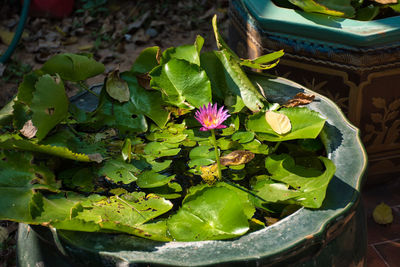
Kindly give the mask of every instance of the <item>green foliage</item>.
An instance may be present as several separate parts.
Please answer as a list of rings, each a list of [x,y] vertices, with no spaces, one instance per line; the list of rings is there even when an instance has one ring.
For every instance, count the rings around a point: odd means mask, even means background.
[[[256,132],[257,136],[262,140],[271,141],[283,141],[295,139],[308,138],[316,138],[324,126],[325,120],[320,114],[314,111],[304,108],[295,107],[293,108],[284,108],[277,112],[286,115],[290,120],[292,124],[292,130],[288,133],[284,135],[280,135],[275,132],[270,126],[265,119],[265,115],[260,113],[250,116],[245,127],[249,130]]]
[[[164,101],[181,108],[191,108],[195,107],[198,108],[211,102],[211,85],[205,71],[199,68],[197,65],[181,59],[173,58],[166,63],[157,67],[150,72],[151,80],[151,86],[161,91]],[[192,89],[196,87],[196,91]]]
[[[333,16],[349,18],[353,18],[358,20],[365,21],[372,20],[378,16],[384,14],[389,15],[397,15],[396,12],[400,12],[400,3],[392,4],[381,4],[376,1],[370,0],[354,0],[350,1],[346,0],[280,0],[276,0],[277,4],[284,7],[297,7],[307,12],[318,13]],[[293,4],[292,6],[289,4]]]
[[[95,76],[104,72],[105,68],[103,64],[98,62],[93,59],[86,56],[67,53],[54,56],[45,63],[41,69],[44,72],[53,75],[57,73],[62,79],[76,82],[85,80],[91,77]]]
[[[253,189],[257,191],[261,197],[268,201],[282,201],[293,204],[300,204],[306,207],[313,208],[318,208],[321,206],[325,196],[326,189],[336,169],[333,163],[328,159],[324,157],[319,157],[325,167],[325,171],[321,172],[322,171],[312,168],[306,168],[300,165],[296,165],[294,159],[290,156],[286,154],[282,154],[278,155],[273,155],[267,158],[265,163],[266,167],[271,176],[266,179],[262,179],[257,182]]]
[[[68,102],[63,83],[59,77],[52,77],[49,75],[44,75],[39,78],[35,86],[36,89],[33,95],[31,106],[33,124],[38,128],[36,135],[39,140],[43,139],[51,129],[64,119],[66,118],[68,109]]]
[[[226,44],[219,33],[214,18],[213,25],[219,51],[202,53],[203,38],[198,36],[193,44],[170,48],[162,52],[158,46],[144,49],[129,71],[119,74],[118,69],[109,74],[99,95],[97,106],[87,111],[79,108],[81,103],[69,103],[64,86],[66,82],[84,84],[85,80],[104,71],[104,66],[93,59],[82,55],[64,54],[55,56],[45,63],[42,68],[26,75],[19,87],[17,97],[0,111],[0,219],[49,226],[59,229],[90,232],[97,231],[125,233],[160,241],[190,241],[233,238],[244,234],[250,230],[250,221],[259,221],[257,228],[267,225],[264,217],[273,215],[265,206],[279,202],[277,214],[289,209],[288,205],[296,204],[312,208],[320,208],[328,184],[336,169],[329,160],[321,156],[323,147],[317,138],[326,121],[317,112],[304,108],[280,108],[278,104],[268,103],[248,78],[242,66],[264,69],[273,67],[284,53],[280,51],[251,60],[240,59]],[[195,109],[212,102],[228,107],[231,115],[224,123],[225,129],[217,131],[217,148],[212,145],[209,132],[198,131],[201,125],[194,117]],[[275,112],[285,114],[291,122],[292,131],[282,136],[274,132],[264,118],[268,106],[276,106]],[[221,180],[215,179],[216,153],[224,157]]]
[[[167,222],[170,233],[175,240],[182,241],[194,241],[207,240],[224,239],[239,236],[247,232],[249,228],[248,220],[244,212],[242,204],[235,192],[223,187],[207,187],[202,190],[198,191],[185,202],[176,214],[171,217]]]

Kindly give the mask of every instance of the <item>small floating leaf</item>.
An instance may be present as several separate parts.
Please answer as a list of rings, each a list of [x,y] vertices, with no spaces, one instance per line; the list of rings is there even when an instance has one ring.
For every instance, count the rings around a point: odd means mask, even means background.
[[[255,156],[253,152],[241,150],[236,150],[222,157],[221,158],[221,165],[228,166],[234,166],[244,164],[250,162],[254,157]]]
[[[267,122],[274,131],[279,134],[282,135],[289,133],[291,130],[291,125],[290,120],[286,115],[272,111],[267,111],[265,114],[265,118]]]

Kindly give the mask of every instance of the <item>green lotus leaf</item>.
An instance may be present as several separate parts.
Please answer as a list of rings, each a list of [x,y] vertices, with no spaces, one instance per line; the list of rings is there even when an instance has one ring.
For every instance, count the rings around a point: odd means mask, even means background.
[[[232,116],[228,118],[226,122],[223,124],[227,126],[227,128],[223,129],[222,130],[221,136],[227,136],[232,135],[237,131],[239,130],[240,126],[240,120],[239,116],[235,115],[232,115]]]
[[[13,99],[12,101],[8,102],[5,106],[0,109],[0,126],[2,126],[9,125],[12,121],[15,110],[15,104],[16,104]],[[24,122],[28,120],[28,118],[24,118],[23,121]],[[19,129],[22,128],[21,126]]]
[[[94,161],[98,162],[101,161],[101,155],[97,153],[89,154],[84,154],[78,153],[71,151],[68,147],[64,146],[60,146],[47,144],[40,144],[30,141],[23,139],[17,135],[2,135],[0,138],[0,148],[9,149],[15,149],[34,152],[42,153],[56,156],[68,159],[79,161],[87,162]]]
[[[157,60],[157,54],[159,53],[160,49],[157,45],[153,47],[149,47],[144,49],[139,55],[132,66],[130,71],[133,73],[138,74],[144,74],[149,72],[160,63]]]
[[[132,193],[120,196],[114,196],[95,202],[80,212],[73,218],[80,219],[85,221],[102,222],[101,229],[118,230],[121,226],[133,227],[144,223],[166,212],[172,208],[172,203],[162,198],[155,195],[146,195],[142,192],[133,192]]]
[[[53,75],[58,74],[62,79],[76,82],[79,81],[85,80],[91,77],[95,76],[104,72],[105,68],[103,64],[98,62],[93,59],[86,56],[74,54],[66,53],[54,56],[45,63],[41,69],[45,73]]]
[[[173,105],[183,108],[199,107],[207,104],[211,102],[211,86],[210,81],[207,76],[206,72],[196,65],[184,60],[173,58],[165,64],[157,67],[150,72],[151,80],[151,86],[161,91],[164,101]]]
[[[255,136],[254,132],[248,131],[238,131],[233,134],[231,138],[232,138],[233,141],[239,141],[237,142],[244,144],[242,143],[247,143],[252,141],[253,140]]]
[[[254,112],[259,112],[264,106],[263,101],[266,101],[254,86],[249,79],[245,73],[241,68],[238,62],[225,50],[223,50],[214,52],[224,67],[225,71],[225,77],[227,81],[228,87],[231,95],[239,96],[243,101],[247,108]]]
[[[92,192],[94,189],[94,183],[95,179],[93,178],[97,178],[93,172],[91,168],[82,168],[76,172],[71,178],[71,185],[72,183],[74,187],[77,187],[80,191],[85,192]]]
[[[58,229],[93,232],[101,230],[117,232],[123,232],[156,240],[169,241],[165,233],[165,223],[150,223],[146,224],[146,222],[168,211],[172,208],[172,203],[158,196],[152,194],[146,195],[142,192],[135,192],[118,196],[113,196],[108,198],[97,195],[91,195],[87,197],[75,194],[67,194],[66,198],[64,194],[54,195],[44,199],[43,206],[46,211],[41,217],[37,218],[36,222],[44,223]]]
[[[171,182],[173,183],[169,183],[160,187],[152,188],[151,191],[155,194],[166,199],[173,199],[180,198],[181,196],[182,188],[179,183]]]
[[[213,97],[214,101],[218,100],[223,102],[229,94],[229,90],[227,82],[225,78],[225,72],[224,68],[222,64],[216,55],[214,50],[207,52],[203,52],[200,56],[201,67],[205,70],[207,75],[210,79]]]
[[[128,184],[137,180],[137,174],[141,171],[134,166],[134,165],[118,160],[107,160],[104,165],[99,171],[99,175],[103,175],[104,176],[115,183],[121,182],[125,184]]]
[[[55,180],[54,174],[49,170],[43,166],[38,166],[33,164],[33,157],[31,153],[15,152],[7,152],[0,157],[0,192],[2,197],[0,203],[0,220],[9,220],[23,222],[29,222],[42,213],[43,209],[42,195],[39,191],[43,190],[57,192],[59,186]]]
[[[189,241],[212,240],[231,238],[242,235],[249,230],[248,220],[244,211],[242,203],[237,193],[224,187],[207,187],[197,193],[188,200],[184,202],[182,206],[175,215],[171,216],[167,221],[167,225],[170,233],[175,240],[182,241]]]
[[[292,128],[290,132],[284,135],[280,135],[275,132],[266,121],[264,113],[255,114],[250,116],[246,124],[246,128],[250,131],[256,132],[257,137],[259,140],[272,141],[276,142],[297,139],[316,138],[319,134],[323,127],[326,119],[322,117],[319,113],[304,107],[296,107],[294,108],[283,108],[276,112],[283,114],[287,116],[291,122]]]
[[[271,150],[269,146],[265,144],[262,144],[259,140],[255,139],[250,142],[243,144],[241,144],[242,148],[242,149],[247,150],[256,154],[262,154],[267,155],[269,154]]]
[[[249,60],[251,59],[241,59],[240,61],[240,65],[248,67],[255,69],[261,69],[263,70],[272,68],[276,66],[279,62],[279,60],[284,54],[283,50],[282,50],[264,55],[261,56],[255,59]]]
[[[155,90],[147,90],[139,85],[136,77],[131,74],[133,73],[126,72],[121,74],[122,79],[126,81],[129,87],[130,93],[130,102],[134,108],[133,111],[134,114],[142,114],[148,117],[156,123],[159,127],[163,128],[168,121],[170,117],[170,112],[165,109],[166,103],[162,100],[160,92]]]
[[[230,139],[222,137],[217,140],[218,147],[222,150],[228,150],[234,148],[237,143],[233,141]]]
[[[197,37],[194,45],[184,45],[176,47],[172,47],[165,50],[162,55],[161,60],[161,64],[164,64],[174,58],[188,61],[189,62],[197,65],[200,66],[200,56],[199,54],[202,47],[204,43],[204,39],[200,36],[198,35]]]
[[[150,159],[146,159],[146,160],[151,166],[152,171],[157,172],[163,171],[164,170],[170,167],[172,160],[157,161],[152,158],[148,158]]]
[[[176,176],[174,175],[169,176],[158,173],[152,170],[146,170],[137,176],[138,178],[136,182],[137,185],[142,188],[150,188],[159,187],[167,184]]]
[[[189,158],[192,159],[206,158],[215,159],[215,153],[212,146],[201,145],[194,148],[189,152]]]
[[[68,113],[68,98],[67,98],[63,83],[58,77],[53,77],[49,75],[44,75],[38,79],[38,81],[35,86],[36,90],[33,94],[32,103],[30,107],[31,111],[33,112],[32,119],[33,124],[37,129],[36,137],[40,140],[44,138],[51,129],[60,122],[65,119]]]
[[[177,155],[180,151],[182,149],[178,148],[171,148],[167,143],[155,142],[149,142],[144,148],[144,153],[148,155],[151,155],[155,157],[172,156],[173,156]]]
[[[31,103],[35,89],[35,85],[39,79],[39,75],[35,72],[32,72],[25,75],[24,76],[22,83],[18,86],[17,100],[27,105],[31,104]]]
[[[123,103],[119,103],[112,100],[107,94],[104,89],[102,90],[99,101],[99,104],[91,118],[87,123],[91,126],[96,128],[100,128],[105,126],[114,127],[118,129],[124,133],[130,133],[145,132],[148,126],[144,115],[137,112],[135,105],[130,101]],[[133,92],[130,93],[133,95]]]
[[[277,190],[274,195],[275,199],[270,201],[283,200],[284,198],[288,199],[287,203],[294,204],[300,204],[306,207],[313,208],[320,208],[325,197],[327,187],[334,174],[336,169],[332,161],[324,157],[318,157],[323,163],[325,167],[324,171],[310,168],[306,168],[300,165],[296,165],[294,159],[287,154],[281,154],[279,155],[272,155],[267,158],[265,164],[266,168],[271,175],[270,179],[284,184],[275,184],[272,186],[268,183],[263,183],[257,190],[259,194],[268,198],[272,197],[271,191],[273,186]],[[289,186],[294,190],[289,190]],[[258,188],[257,184],[254,188]],[[282,196],[278,196],[280,192]],[[278,197],[281,199],[276,199]]]

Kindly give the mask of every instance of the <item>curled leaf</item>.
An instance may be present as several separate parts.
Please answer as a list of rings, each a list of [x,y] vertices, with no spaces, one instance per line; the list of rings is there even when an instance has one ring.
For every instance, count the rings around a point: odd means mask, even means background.
[[[129,101],[130,95],[129,87],[128,86],[127,82],[121,79],[119,75],[119,70],[114,70],[108,75],[106,83],[106,90],[109,95],[113,98],[117,100],[122,103],[125,102]]]
[[[393,222],[393,215],[391,207],[386,204],[383,201],[381,204],[377,205],[373,211],[373,218],[376,223],[381,224],[389,224]]]
[[[139,85],[148,90],[152,89],[151,88],[150,83],[151,78],[148,73],[144,73],[146,74],[137,74],[136,77]]]
[[[265,114],[265,118],[267,122],[274,131],[279,134],[282,135],[289,133],[291,130],[291,124],[290,120],[286,115],[272,111],[267,111]]]
[[[236,150],[220,158],[221,164],[221,165],[228,166],[234,166],[244,164],[249,162],[254,158],[255,154],[249,151],[241,150]]]
[[[308,94],[300,92],[295,95],[293,99],[288,100],[283,106],[286,107],[295,107],[301,105],[306,105],[310,103],[314,100],[315,96],[316,95],[310,94]]]

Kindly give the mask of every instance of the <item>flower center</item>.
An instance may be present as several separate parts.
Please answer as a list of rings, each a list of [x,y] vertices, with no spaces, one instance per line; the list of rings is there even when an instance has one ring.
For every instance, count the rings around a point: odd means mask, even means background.
[[[212,126],[216,124],[217,120],[215,117],[211,116],[208,116],[203,120],[204,126],[208,127]]]

